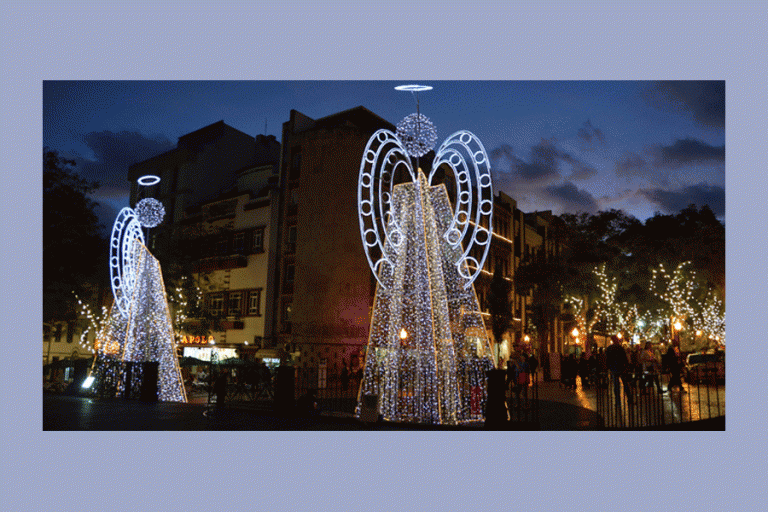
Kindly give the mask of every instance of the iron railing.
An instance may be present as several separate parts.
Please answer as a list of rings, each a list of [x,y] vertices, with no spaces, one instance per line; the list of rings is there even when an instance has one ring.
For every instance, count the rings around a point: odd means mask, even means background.
[[[710,421],[725,418],[725,381],[713,368],[703,365],[686,370],[686,382],[670,389],[670,374],[655,375],[651,373],[638,371],[625,373],[618,378],[606,373],[597,373],[596,378],[596,406],[606,428],[652,429],[667,428],[719,428],[719,424]],[[660,390],[656,387],[654,377],[658,379]]]

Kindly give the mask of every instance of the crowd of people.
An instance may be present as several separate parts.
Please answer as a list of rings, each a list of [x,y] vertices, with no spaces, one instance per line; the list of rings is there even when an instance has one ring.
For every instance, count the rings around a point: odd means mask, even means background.
[[[582,352],[578,355],[571,353],[561,358],[560,380],[563,387],[576,390],[578,377],[583,389],[594,387],[606,388],[611,380],[617,394],[620,383],[630,387],[636,385],[643,389],[655,389],[659,394],[667,393],[670,388],[685,392],[682,386],[681,373],[683,365],[679,348],[675,343],[668,344],[666,349],[647,341],[632,345],[623,345],[620,338],[612,336],[610,346]],[[669,374],[669,383],[666,390],[662,388],[660,377],[663,374]]]

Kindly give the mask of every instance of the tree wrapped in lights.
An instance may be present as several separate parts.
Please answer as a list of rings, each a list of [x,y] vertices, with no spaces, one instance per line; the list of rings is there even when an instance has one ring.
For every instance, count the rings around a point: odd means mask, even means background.
[[[589,332],[586,316],[587,310],[587,299],[574,296],[568,296],[564,298],[564,303],[569,304],[573,311],[573,316],[577,323],[578,335],[574,338],[579,341],[587,339]]]
[[[367,258],[378,282],[374,302],[370,333],[357,409],[359,416],[364,396],[378,396],[378,412],[388,421],[453,424],[484,419],[483,407],[486,397],[486,371],[493,368],[491,349],[472,282],[482,269],[492,234],[492,192],[488,159],[480,142],[470,132],[460,131],[448,138],[438,149],[429,178],[418,168],[412,169],[410,156],[418,157],[423,147],[412,153],[396,135],[386,130],[379,130],[370,139],[364,153],[358,185],[360,227]],[[453,171],[457,179],[457,207],[453,209],[444,184],[431,184],[440,165]],[[407,171],[411,182],[393,184],[397,170]]]
[[[667,305],[667,312],[671,327],[676,322],[683,322],[695,313],[693,306],[693,294],[696,287],[695,273],[687,269],[691,262],[687,261],[678,265],[671,274],[666,269],[663,264],[659,264],[659,269],[653,269],[649,290]]]
[[[98,315],[93,312],[88,304],[84,302],[75,293],[75,297],[80,307],[80,312],[81,316],[85,317],[86,325],[81,334],[79,344],[80,347],[90,353],[95,354],[97,350],[96,344],[101,334],[107,327],[110,320],[109,309],[102,305],[102,313]],[[93,345],[88,342],[88,336],[90,332],[95,332],[95,340]]]
[[[714,291],[710,291],[693,318],[694,322],[694,328],[700,331],[706,338],[715,339],[720,343],[725,344],[725,311],[723,302]]]
[[[591,331],[595,324],[600,321],[604,322],[605,330],[612,333],[616,331],[623,326],[624,322],[623,313],[624,309],[624,305],[616,301],[618,286],[617,278],[614,276],[609,276],[606,270],[606,263],[602,264],[594,268],[593,272],[597,279],[597,283],[599,294],[598,298],[595,302],[595,314],[587,329]]]

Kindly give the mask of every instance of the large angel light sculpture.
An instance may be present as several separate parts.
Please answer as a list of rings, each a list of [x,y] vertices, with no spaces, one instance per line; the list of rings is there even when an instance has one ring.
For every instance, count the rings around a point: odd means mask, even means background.
[[[91,375],[103,382],[108,381],[114,382],[119,394],[130,396],[143,377],[139,374],[142,364],[129,364],[152,362],[158,364],[157,387],[159,400],[187,402],[186,395],[176,353],[175,338],[159,261],[146,248],[142,227],[149,228],[159,225],[165,212],[160,202],[152,198],[145,198],[138,202],[135,209],[123,208],[119,213],[113,226],[110,243],[110,273],[114,302],[107,325],[97,336],[97,349]]]
[[[493,195],[488,155],[475,135],[463,130],[450,135],[436,152],[429,177],[418,167],[419,158],[431,150],[437,138],[432,122],[418,112],[405,118],[398,126],[397,134],[381,129],[371,136],[363,154],[358,181],[358,204],[361,235],[367,259],[378,282],[375,296],[363,375],[358,398],[357,416],[370,402],[377,403],[378,413],[387,421],[453,424],[484,420],[483,409],[486,397],[486,371],[494,368],[490,348],[473,283],[481,271],[489,250],[492,233]],[[451,204],[445,183],[436,183],[442,173],[455,176],[455,206]],[[404,86],[412,91],[429,90],[429,86]],[[394,183],[399,176],[406,176],[405,182]]]

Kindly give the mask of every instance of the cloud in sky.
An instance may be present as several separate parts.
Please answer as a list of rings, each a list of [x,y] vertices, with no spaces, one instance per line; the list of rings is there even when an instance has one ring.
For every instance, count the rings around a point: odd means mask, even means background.
[[[90,195],[99,205],[96,210],[100,222],[109,229],[119,211],[125,204],[130,191],[130,184],[127,180],[128,169],[131,164],[145,160],[169,150],[176,146],[164,137],[147,137],[137,132],[123,131],[118,132],[103,131],[84,134],[84,142],[93,153],[93,158],[84,158],[79,155],[72,156],[76,163],[75,170],[86,179],[100,182],[100,187]]]
[[[719,128],[725,127],[725,81],[663,81],[653,83],[645,93],[645,97],[652,105],[666,110],[690,112],[696,121],[705,126]]]
[[[699,172],[701,166],[720,167],[724,170],[725,156],[725,145],[714,146],[693,138],[678,139],[670,145],[656,145],[648,147],[640,153],[628,151],[616,160],[614,165],[615,175],[628,181],[635,179],[640,179],[652,187],[668,189],[685,185],[693,185],[701,180]],[[711,174],[711,178],[717,183],[717,174]]]
[[[706,204],[710,207],[715,215],[719,217],[725,217],[725,189],[722,187],[709,185],[705,183],[691,186],[683,187],[677,190],[651,189],[642,189],[638,191],[638,194],[660,207],[662,212],[667,214],[676,213],[685,208],[691,204],[695,204],[700,207]]]
[[[670,146],[660,146],[655,149],[655,164],[658,166],[665,166],[675,168],[688,164],[696,163],[711,162],[719,163],[725,161],[725,146],[712,146],[701,141],[689,138],[687,139],[678,139]]]
[[[589,118],[578,131],[577,135],[583,142],[586,148],[591,148],[595,142],[605,143],[605,138],[601,129],[593,126]]]
[[[575,179],[587,179],[597,174],[596,170],[573,155],[558,149],[556,141],[551,139],[543,139],[531,148],[529,162],[518,158],[510,145],[503,144],[490,152],[494,182],[494,187],[508,192],[517,200],[522,210],[535,210],[550,209],[557,214],[564,212],[583,211],[593,213],[598,210],[598,203],[590,193],[575,186],[570,180]],[[570,168],[571,172],[567,180],[562,177],[561,167]]]
[[[598,203],[590,193],[579,189],[572,182],[566,182],[560,185],[551,185],[544,188],[544,192],[549,196],[549,200],[555,203],[566,212],[579,212],[596,213],[599,208]]]

